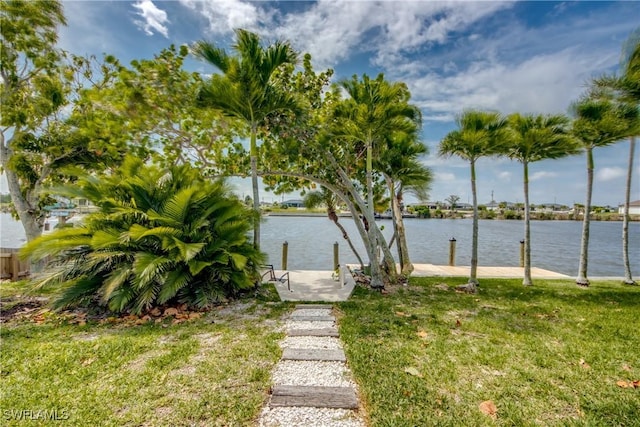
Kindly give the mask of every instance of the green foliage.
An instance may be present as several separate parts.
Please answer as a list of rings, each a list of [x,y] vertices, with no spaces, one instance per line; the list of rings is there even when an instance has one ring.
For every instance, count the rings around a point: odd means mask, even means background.
[[[428,206],[417,205],[419,206],[414,206],[411,208],[416,215],[420,218],[431,218],[431,212]]]
[[[513,210],[505,210],[503,214],[503,219],[509,220],[516,219],[520,220],[522,217],[521,213],[517,212]]]
[[[588,149],[610,145],[622,139],[633,135],[637,132],[639,112],[637,106],[625,103],[615,103],[608,99],[590,93],[573,104],[572,108],[576,118],[573,123],[573,133],[581,142],[584,147]]]
[[[103,178],[83,177],[74,186],[58,189],[59,193],[68,197],[84,197],[99,208],[98,212],[87,215],[81,227],[58,230],[29,243],[23,250],[23,254],[38,259],[53,257],[52,268],[38,283],[42,285],[61,284],[63,291],[56,303],[57,308],[95,299],[115,311],[129,310],[138,313],[156,304],[179,302],[202,309],[253,285],[262,257],[247,240],[247,234],[251,229],[251,213],[236,198],[230,197],[224,183],[204,181],[198,170],[185,165],[165,169],[143,165],[141,160],[130,157],[112,176]]]

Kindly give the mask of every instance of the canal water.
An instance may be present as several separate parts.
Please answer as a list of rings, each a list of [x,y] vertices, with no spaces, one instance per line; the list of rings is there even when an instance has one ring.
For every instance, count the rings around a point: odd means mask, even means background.
[[[262,225],[262,248],[276,268],[280,268],[283,241],[288,243],[288,269],[329,270],[333,268],[333,244],[339,242],[340,263],[356,263],[355,258],[337,227],[327,217],[289,217],[269,216],[264,218]],[[405,219],[411,262],[447,265],[449,253],[449,239],[456,238],[456,265],[470,265],[472,219]],[[532,266],[550,270],[573,276],[577,275],[582,221],[532,221]],[[524,234],[523,221],[481,220],[479,226],[479,266],[519,266],[520,242]],[[622,222],[592,221],[590,231],[589,262],[589,276],[624,276],[621,248]],[[8,214],[0,214],[0,227],[1,247],[20,247],[24,242],[24,232],[20,223],[13,221]],[[640,222],[631,222],[629,230],[630,238],[629,245],[633,276],[640,275]],[[366,262],[366,252],[351,218],[340,218],[340,221],[347,230],[360,254]],[[380,220],[379,224],[384,227],[383,232],[388,239],[392,234],[392,224],[390,220]]]

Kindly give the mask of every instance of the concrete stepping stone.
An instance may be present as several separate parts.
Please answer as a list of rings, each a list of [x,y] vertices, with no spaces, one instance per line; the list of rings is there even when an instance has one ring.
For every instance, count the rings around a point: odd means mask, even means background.
[[[303,321],[314,321],[333,322],[335,321],[335,317],[330,315],[322,316],[315,316],[295,315],[291,315],[290,320]]]
[[[329,408],[358,409],[358,402],[356,394],[352,387],[327,387],[276,385],[272,387],[272,396],[270,404],[271,407],[298,406]]]
[[[340,337],[337,328],[333,327],[328,327],[330,328],[306,329],[290,329],[287,333],[288,336],[306,336],[329,337]]]
[[[333,306],[329,304],[299,304],[295,306],[296,310],[305,309],[325,309],[330,310],[334,307]]]
[[[344,351],[341,349],[307,349],[285,348],[282,357],[283,360],[296,360],[319,361],[335,361],[346,362],[346,357]]]

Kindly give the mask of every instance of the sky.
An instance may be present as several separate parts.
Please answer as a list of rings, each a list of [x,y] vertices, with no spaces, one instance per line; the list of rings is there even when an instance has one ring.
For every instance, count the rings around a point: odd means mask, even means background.
[[[63,1],[68,25],[60,29],[59,47],[76,54],[113,54],[123,62],[152,57],[170,44],[181,45],[204,39],[226,46],[233,42],[233,28],[243,28],[259,33],[265,42],[287,39],[298,52],[311,53],[315,70],[334,68],[334,81],[365,73],[372,77],[382,72],[388,80],[406,82],[412,94],[412,100],[423,112],[422,139],[431,153],[422,160],[435,172],[430,201],[443,201],[451,194],[459,196],[461,202],[471,202],[469,164],[456,158],[442,158],[437,155],[438,142],[455,127],[455,116],[467,108],[494,110],[504,113],[567,113],[569,105],[583,93],[591,77],[618,72],[622,42],[640,25],[640,4],[635,2],[563,2],[543,1],[527,2],[461,1],[294,1],[254,2],[241,0],[213,1],[190,0],[168,1],[139,0],[135,1]],[[532,203],[583,204],[586,194],[586,157],[582,154],[569,158],[535,163],[530,166],[530,199]],[[616,206],[623,202],[629,143],[624,141],[596,150],[593,204]],[[477,165],[478,203],[497,201],[523,202],[522,165],[509,160],[483,159]],[[640,200],[640,150],[636,150],[632,200]],[[211,66],[193,59],[185,64],[185,68],[207,74],[215,71]],[[250,182],[239,181],[235,183],[238,193],[250,194]],[[262,200],[269,202],[282,198],[262,191]]]

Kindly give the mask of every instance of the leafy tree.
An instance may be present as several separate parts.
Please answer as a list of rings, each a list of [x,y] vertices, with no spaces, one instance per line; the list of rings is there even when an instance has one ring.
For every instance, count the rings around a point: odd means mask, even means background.
[[[330,130],[331,137],[351,145],[355,151],[364,153],[365,187],[367,202],[363,210],[366,220],[370,225],[374,223],[374,156],[384,159],[384,154],[391,138],[417,134],[422,116],[417,108],[409,103],[410,93],[404,83],[391,83],[385,80],[383,73],[373,80],[364,74],[361,81],[357,76],[339,82],[340,87],[345,90],[349,97],[336,105],[334,116],[336,120]],[[371,262],[371,273],[374,277],[378,268],[378,247],[385,248],[386,244],[382,236],[373,229],[378,227],[369,227],[368,252]],[[393,259],[389,254],[385,254],[387,267],[391,274],[395,273],[395,262],[391,265]],[[372,287],[382,287],[383,284],[372,281]]]
[[[24,191],[21,184],[20,169],[29,169],[28,159],[16,157],[20,152],[20,147],[16,147],[16,143],[24,133],[36,130],[45,118],[49,116],[63,105],[64,90],[58,76],[58,63],[61,55],[54,49],[57,39],[57,25],[66,25],[61,4],[57,2],[1,1],[0,6],[0,76],[2,81],[0,97],[2,107],[0,120],[2,128],[0,144],[0,162],[7,179],[9,190],[18,215],[25,229],[27,239],[32,240],[40,234],[45,219],[38,208],[39,201],[37,193],[40,183],[37,177],[32,175],[30,181],[35,183],[30,191]]]
[[[353,98],[343,99],[341,89],[338,85],[325,92],[331,71],[316,74],[311,66],[310,55],[305,55],[304,70],[294,73],[291,67],[283,67],[278,75],[278,86],[298,95],[303,105],[303,114],[296,116],[283,114],[270,116],[269,127],[272,131],[270,138],[265,139],[262,147],[268,155],[262,159],[263,169],[260,173],[275,191],[289,191],[300,188],[310,188],[315,184],[330,190],[351,211],[355,226],[365,246],[371,267],[371,287],[379,289],[395,280],[395,262],[370,208],[373,204],[364,200],[368,197],[366,182],[366,149],[353,116],[349,112],[350,107],[356,104]],[[386,139],[376,134],[376,154],[382,155],[391,137],[399,133],[388,133]],[[381,76],[375,81],[369,80],[369,85],[375,93],[383,92],[378,86],[392,86]],[[373,200],[384,182],[379,179],[381,171],[376,170],[376,180],[372,178]],[[405,88],[397,91],[396,104],[406,103],[409,95]],[[380,268],[377,252],[378,247],[384,252],[383,268]],[[370,108],[366,105],[361,105],[359,117],[365,117]],[[383,108],[386,104],[387,98],[373,97]],[[382,120],[389,120],[382,111],[378,111]],[[398,118],[395,127],[406,119]],[[373,121],[373,111],[369,116]]]
[[[247,235],[251,228],[251,212],[236,198],[229,195],[229,191],[222,181],[210,182],[203,179],[198,169],[185,165],[167,169],[144,165],[140,159],[129,157],[113,175],[101,178],[85,176],[74,185],[59,190],[65,196],[86,198],[99,208],[98,212],[88,215],[80,227],[59,229],[28,243],[21,252],[36,259],[53,257],[53,268],[38,282],[42,286],[58,284],[63,292],[54,305],[59,308],[96,300],[115,312],[130,310],[138,314],[154,305],[177,302],[203,309],[253,285],[263,256],[248,241]]]
[[[346,230],[339,221],[339,217],[337,213],[337,207],[339,200],[333,193],[325,188],[323,188],[319,191],[312,191],[307,193],[304,198],[304,205],[308,208],[314,208],[323,205],[326,207],[328,217],[339,229],[343,237],[347,242],[351,250],[357,259],[361,267],[364,268],[364,264],[360,255],[353,244],[353,243]]]
[[[508,121],[510,133],[509,143],[505,146],[507,156],[520,162],[523,166],[524,208],[525,229],[524,234],[524,272],[523,285],[527,286],[532,285],[531,270],[530,206],[529,201],[529,164],[535,162],[547,159],[555,159],[578,153],[579,147],[578,143],[570,134],[568,127],[569,121],[568,117],[561,115],[546,116],[538,115],[521,115],[517,113],[509,116]]]
[[[448,133],[439,145],[439,152],[441,156],[447,156],[456,155],[468,161],[470,165],[471,185],[473,204],[472,249],[470,272],[467,288],[468,292],[476,292],[477,281],[478,251],[478,209],[475,166],[478,158],[499,154],[502,150],[503,132],[506,121],[497,113],[472,110],[467,110],[457,117],[458,129]]]
[[[198,105],[197,98],[203,83],[201,75],[183,70],[184,61],[189,53],[187,46],[176,47],[171,45],[149,60],[133,60],[128,67],[122,66],[116,58],[107,55],[107,61],[117,70],[113,78],[113,84],[88,91],[87,96],[104,111],[112,113],[112,120],[123,120],[127,126],[121,131],[126,134],[132,148],[148,153],[157,163],[168,165],[190,163],[209,175],[219,175],[238,174],[243,170],[241,156],[244,151],[241,143],[232,143],[233,136],[242,136],[236,119],[226,118],[217,110],[205,109]]]
[[[584,207],[584,215],[578,276],[575,282],[581,286],[589,286],[589,281],[587,277],[590,216],[593,184],[594,164],[593,150],[598,147],[606,146],[614,143],[635,133],[638,119],[638,108],[625,103],[614,103],[610,100],[602,97],[592,91],[571,106],[576,117],[573,123],[572,132],[580,141],[586,153],[587,161],[587,192]]]
[[[278,68],[286,64],[294,64],[297,60],[297,55],[287,42],[277,42],[265,48],[261,45],[258,35],[239,28],[236,32],[236,43],[233,48],[238,56],[231,56],[223,49],[207,41],[197,42],[192,49],[195,56],[206,61],[221,71],[223,75],[215,74],[202,87],[200,98],[203,104],[222,110],[224,113],[243,121],[248,128],[250,139],[250,158],[254,211],[260,212],[257,166],[258,158],[258,129],[269,115],[282,111],[294,111],[298,109],[297,99],[274,84],[273,77]],[[257,249],[260,245],[260,224],[257,219],[254,229],[254,244]]]
[[[0,165],[6,176],[15,211],[24,227],[27,240],[31,241],[41,234],[45,218],[44,206],[53,200],[47,197],[46,188],[53,183],[74,180],[74,173],[64,172],[70,165],[87,170],[101,170],[119,163],[123,155],[125,141],[116,124],[105,125],[104,114],[96,110],[86,95],[88,87],[108,86],[114,69],[108,64],[98,64],[95,59],[78,57],[56,50],[57,26],[66,24],[60,3],[55,1],[3,1],[0,5],[0,32],[2,36],[0,53],[1,101]]]

